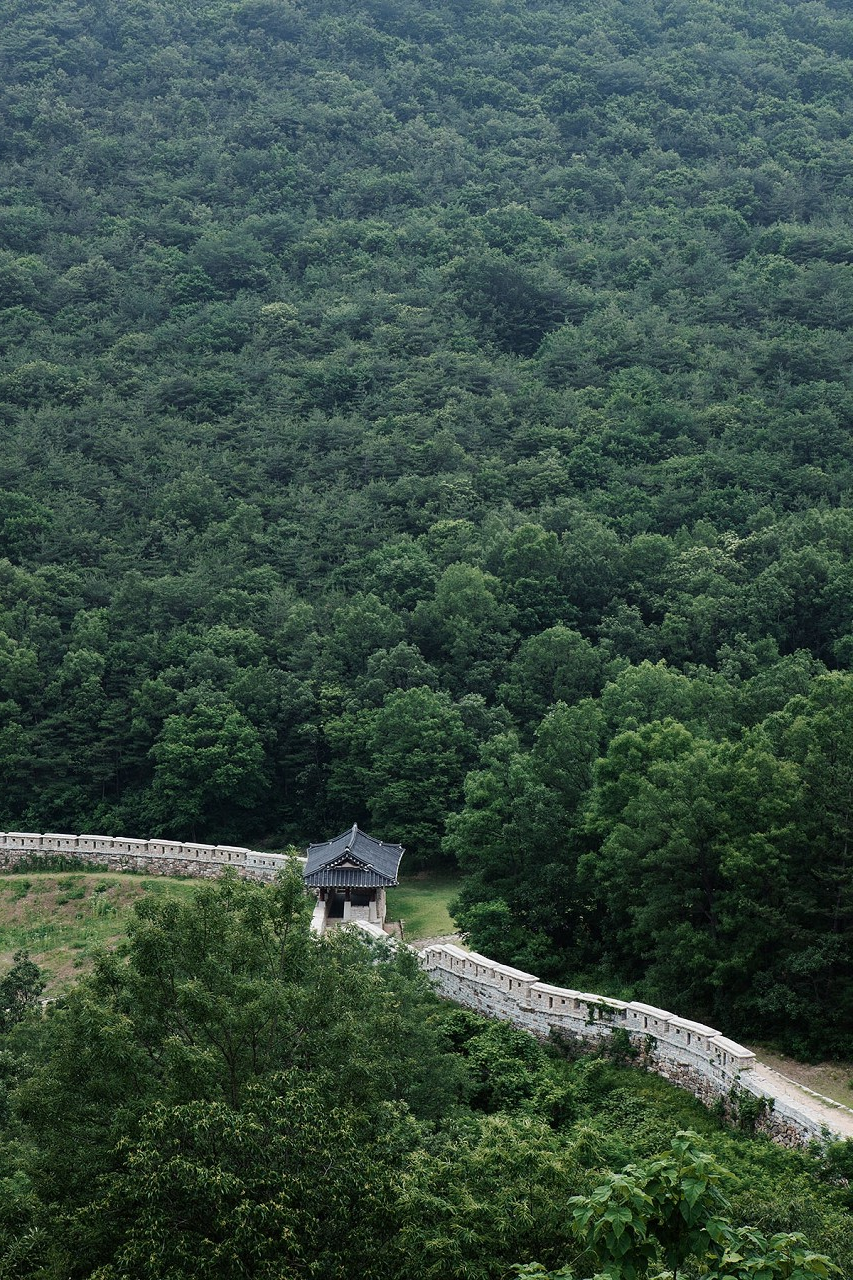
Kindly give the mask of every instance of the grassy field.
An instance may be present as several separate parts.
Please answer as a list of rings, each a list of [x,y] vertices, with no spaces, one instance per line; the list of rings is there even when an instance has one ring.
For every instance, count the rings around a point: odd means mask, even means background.
[[[0,973],[10,965],[15,951],[25,949],[42,970],[47,982],[47,994],[55,994],[90,966],[95,949],[113,947],[123,935],[125,922],[135,902],[148,895],[187,897],[199,881],[96,872],[64,872],[0,876]]]
[[[401,878],[399,887],[387,891],[387,914],[389,920],[402,920],[405,940],[410,943],[455,933],[457,927],[448,910],[448,905],[458,894],[460,887],[460,878],[426,873],[415,876]]]
[[[124,934],[125,924],[135,902],[148,895],[188,898],[200,881],[113,873],[70,871],[0,875],[0,973],[8,968],[16,951],[25,948],[46,977],[48,994],[57,994],[90,966],[96,949],[114,947]],[[407,942],[451,934],[457,929],[447,906],[459,890],[458,878],[424,874],[406,878],[388,894],[388,919],[401,920]]]

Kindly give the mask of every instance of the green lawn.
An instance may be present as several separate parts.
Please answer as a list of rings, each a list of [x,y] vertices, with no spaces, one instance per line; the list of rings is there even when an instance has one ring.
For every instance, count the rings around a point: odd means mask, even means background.
[[[55,994],[91,966],[95,949],[114,947],[124,935],[126,921],[134,902],[148,895],[187,897],[200,881],[99,872],[31,872],[0,876],[0,973],[5,972],[17,950],[26,949],[45,974],[48,994]]]
[[[448,910],[448,904],[458,895],[461,884],[459,878],[438,874],[423,873],[416,876],[402,878],[399,887],[387,891],[387,915],[389,920],[402,920],[405,940],[409,942],[451,934],[457,931],[457,927]]]
[[[25,948],[46,976],[48,994],[56,994],[89,968],[96,949],[114,947],[125,934],[125,923],[135,902],[147,895],[187,898],[199,884],[199,880],[113,873],[72,871],[68,872],[34,872],[0,875],[0,975],[8,968],[16,951]],[[455,933],[456,927],[447,906],[459,891],[460,880],[450,876],[425,873],[403,879],[399,887],[388,891],[388,919],[402,920],[406,942]]]

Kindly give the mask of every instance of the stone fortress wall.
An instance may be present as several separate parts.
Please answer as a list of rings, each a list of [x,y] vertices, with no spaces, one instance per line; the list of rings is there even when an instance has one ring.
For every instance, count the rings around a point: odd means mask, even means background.
[[[85,834],[0,832],[0,869],[8,869],[36,857],[66,856],[113,871],[141,871],[151,874],[215,877],[226,867],[234,867],[242,877],[268,882],[289,860],[286,856],[253,851],[242,847]]]
[[[823,1116],[804,1102],[793,1101],[758,1068],[754,1053],[711,1028],[648,1005],[558,987],[539,981],[537,977],[450,944],[433,944],[421,952],[421,962],[437,991],[455,1002],[489,1016],[502,1019],[543,1039],[554,1034],[594,1045],[609,1037],[611,1030],[624,1029],[645,1066],[694,1094],[708,1105],[722,1098],[727,1106],[736,1108],[739,1092],[771,1103],[757,1123],[767,1134],[786,1145],[803,1145],[822,1136],[826,1126]]]
[[[420,953],[420,960],[436,990],[447,998],[486,1015],[507,1021],[543,1039],[554,1033],[595,1046],[614,1029],[624,1028],[648,1067],[686,1089],[707,1103],[730,1098],[733,1090],[772,1100],[772,1109],[760,1123],[775,1138],[793,1146],[821,1137],[826,1124],[805,1102],[793,1101],[757,1073],[755,1055],[711,1028],[654,1007],[548,985],[532,975],[450,944],[433,944]],[[37,857],[66,856],[110,870],[212,878],[232,866],[241,877],[269,882],[289,860],[286,856],[253,851],[242,847],[83,834],[0,832],[0,872]],[[352,923],[372,937],[388,939],[380,925],[356,919]],[[311,926],[319,933],[324,929],[326,904],[317,902]]]

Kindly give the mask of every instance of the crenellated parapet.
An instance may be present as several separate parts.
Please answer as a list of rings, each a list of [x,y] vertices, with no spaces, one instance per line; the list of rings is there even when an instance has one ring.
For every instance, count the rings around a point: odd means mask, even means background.
[[[728,1089],[755,1065],[755,1054],[721,1035],[718,1030],[648,1005],[564,988],[542,982],[534,975],[501,964],[479,954],[448,944],[435,944],[422,952],[422,960],[435,985],[446,992],[467,993],[471,1006],[509,1019],[519,1026],[545,1036],[553,1032],[597,1041],[614,1029],[623,1029],[637,1046],[650,1056],[699,1071],[718,1086]]]
[[[555,1035],[588,1044],[591,1049],[610,1038],[611,1031],[624,1030],[645,1066],[687,1089],[708,1105],[721,1098],[730,1106],[740,1093],[767,1099],[768,1107],[761,1124],[771,1136],[790,1145],[802,1144],[820,1136],[825,1123],[805,1101],[799,1103],[774,1088],[757,1066],[754,1052],[724,1036],[716,1029],[640,1002],[626,1001],[540,982],[538,977],[451,944],[433,944],[420,953],[422,964],[436,990],[445,997],[485,1015],[505,1020],[543,1039]]]
[[[269,881],[290,859],[285,855],[258,852],[245,847],[90,834],[11,832],[0,832],[0,869],[10,868],[31,858],[65,856],[113,870],[136,870],[154,874],[216,877],[227,867],[232,867],[245,878]]]

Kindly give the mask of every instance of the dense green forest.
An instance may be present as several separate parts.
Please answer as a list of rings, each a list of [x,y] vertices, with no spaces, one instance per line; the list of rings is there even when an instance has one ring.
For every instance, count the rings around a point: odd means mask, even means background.
[[[592,979],[811,1053],[853,1053],[853,566],[853,328],[853,20],[844,4],[772,0],[396,0],[215,0],[3,0],[0,4],[0,326],[1,823],[8,828],[87,830],[275,843],[327,836],[353,821],[408,846],[409,866],[443,860],[466,873],[459,918],[478,947],[552,977]]]
[[[615,1041],[600,1057],[571,1060],[517,1030],[438,1001],[411,954],[380,949],[341,929],[320,940],[309,931],[310,905],[296,871],[267,888],[230,878],[200,888],[190,901],[151,899],[139,905],[125,945],[102,957],[94,974],[41,1016],[38,970],[22,955],[0,981],[0,1280],[508,1280],[517,1274],[609,1279],[797,1280],[850,1275],[853,1265],[849,1143],[808,1153],[786,1151],[748,1133],[757,1116],[735,1100],[732,1117],[741,1131],[722,1129],[697,1101],[658,1078],[620,1065]]]

